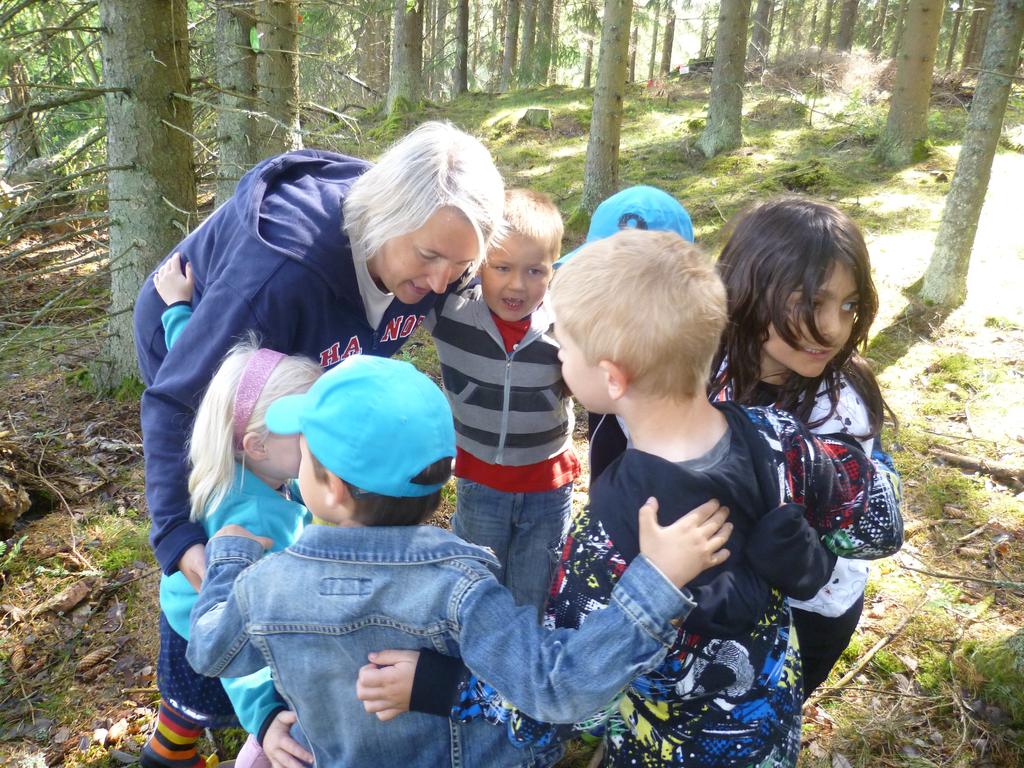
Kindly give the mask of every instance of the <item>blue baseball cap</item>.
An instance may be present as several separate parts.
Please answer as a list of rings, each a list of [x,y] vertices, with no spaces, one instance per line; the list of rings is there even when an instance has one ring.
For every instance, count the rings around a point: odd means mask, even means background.
[[[392,497],[419,497],[438,491],[444,484],[425,485],[410,482],[433,462],[455,456],[455,436],[452,413],[446,397],[430,379],[407,362],[372,356],[356,355],[348,358],[318,379],[306,393],[278,398],[268,409],[265,422],[270,432],[283,435],[303,434],[311,452],[326,469],[361,490]]]
[[[623,229],[632,228],[656,231],[668,231],[676,233],[693,243],[693,230],[690,216],[686,210],[672,195],[652,186],[639,185],[625,189],[606,199],[596,208],[591,219],[585,244],[610,236]],[[581,248],[577,248],[563,256],[554,263],[556,268],[575,256]]]

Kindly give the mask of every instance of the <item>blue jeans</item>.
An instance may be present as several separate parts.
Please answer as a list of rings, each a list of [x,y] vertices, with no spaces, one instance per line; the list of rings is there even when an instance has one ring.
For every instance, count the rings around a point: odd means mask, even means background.
[[[558,560],[560,544],[565,525],[571,515],[572,482],[547,492],[513,493],[499,491],[482,484],[459,478],[457,482],[457,509],[451,520],[452,531],[463,540],[491,549],[501,564],[495,573],[497,580],[508,588],[518,604],[535,606],[542,615]]]

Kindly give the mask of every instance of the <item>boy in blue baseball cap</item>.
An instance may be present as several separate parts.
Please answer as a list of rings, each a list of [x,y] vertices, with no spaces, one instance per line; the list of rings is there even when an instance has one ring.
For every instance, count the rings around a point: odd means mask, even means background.
[[[653,186],[637,185],[622,190],[603,201],[594,211],[584,244],[555,261],[556,270],[575,257],[584,245],[609,237],[625,229],[674,232],[689,242],[694,242],[692,222],[688,211],[673,196]],[[615,415],[588,413],[589,470],[591,483],[627,448],[629,440],[624,423]]]
[[[675,232],[690,242],[694,241],[692,223],[689,213],[673,196],[653,186],[638,185],[624,189],[608,198],[598,205],[592,216],[584,245],[610,236],[623,229],[634,229]],[[582,245],[555,261],[556,268],[570,260],[581,250]]]
[[[460,655],[467,666],[534,717],[565,722],[581,718],[607,702],[635,676],[659,664],[676,635],[674,621],[686,616],[694,605],[683,585],[729,556],[721,547],[731,529],[723,511],[690,514],[671,527],[659,527],[653,499],[640,512],[641,553],[618,582],[608,609],[592,614],[581,631],[549,631],[537,626],[533,607],[518,607],[488,569],[496,563],[492,554],[434,526],[421,525],[435,512],[455,454],[453,419],[444,394],[408,362],[354,355],[320,378],[306,393],[277,399],[269,409],[265,420],[271,433],[301,435],[300,492],[315,521],[286,550],[260,558],[267,543],[237,525],[220,530],[207,545],[207,576],[192,615],[187,660],[203,675],[236,677],[269,665],[277,688],[298,719],[294,736],[308,748],[291,756],[320,765],[487,766],[551,765],[551,749],[513,748],[503,730],[481,721],[458,725],[427,714],[411,715],[388,727],[363,709],[353,683],[370,650],[384,647],[417,649],[426,644],[447,655]]]

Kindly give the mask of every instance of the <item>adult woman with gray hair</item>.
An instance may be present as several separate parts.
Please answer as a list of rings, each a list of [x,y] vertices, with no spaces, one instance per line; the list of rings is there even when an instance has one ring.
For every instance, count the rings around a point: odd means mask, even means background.
[[[189,519],[186,443],[197,404],[217,365],[232,345],[254,331],[263,346],[285,353],[311,356],[327,369],[351,354],[393,355],[409,337],[438,298],[472,273],[501,227],[504,190],[500,176],[482,143],[448,124],[435,122],[423,124],[384,153],[376,164],[324,151],[304,150],[273,157],[257,165],[241,179],[235,193],[167,257],[187,262],[194,281],[193,316],[168,352],[160,317],[166,308],[149,278],[142,287],[134,312],[135,343],[145,388],[142,405],[147,502],[152,523],[151,542],[161,569],[168,574],[181,570],[197,590],[205,570],[205,535],[202,527]],[[222,721],[190,716],[223,708],[192,694],[199,681],[187,679],[183,647],[162,616],[160,686],[166,704],[197,726],[219,727]],[[242,722],[252,733],[267,725]]]

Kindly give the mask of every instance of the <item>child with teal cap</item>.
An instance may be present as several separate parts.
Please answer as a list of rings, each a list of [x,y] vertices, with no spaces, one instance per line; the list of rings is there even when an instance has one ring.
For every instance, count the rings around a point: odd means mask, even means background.
[[[686,208],[671,195],[653,186],[637,185],[622,190],[603,201],[594,211],[584,245],[608,237],[624,229],[674,232],[692,244],[694,237],[691,218]],[[589,465],[591,483],[627,448],[628,440],[623,423],[613,415],[588,413]],[[558,259],[555,265],[556,269],[574,258],[583,245]]]
[[[659,664],[676,634],[674,622],[695,607],[683,585],[729,556],[720,546],[732,529],[723,511],[697,512],[664,529],[656,523],[656,503],[649,501],[640,512],[641,553],[622,577],[606,610],[593,613],[581,631],[547,630],[537,626],[535,608],[518,606],[491,573],[494,556],[440,528],[424,525],[439,504],[441,488],[450,476],[456,438],[447,398],[429,379],[406,362],[356,355],[324,375],[304,394],[278,399],[267,412],[267,428],[279,435],[300,435],[299,487],[314,520],[286,550],[260,558],[268,542],[235,525],[222,529],[208,542],[206,579],[192,615],[188,660],[200,674],[235,677],[269,665],[278,690],[297,716],[295,735],[318,765],[489,766],[550,765],[558,750],[512,747],[503,730],[482,722],[457,724],[428,715],[414,714],[387,728],[359,702],[353,682],[371,650],[384,647],[414,649],[427,645],[448,656],[460,655],[467,665],[534,716],[567,722],[595,710],[638,674]]]

